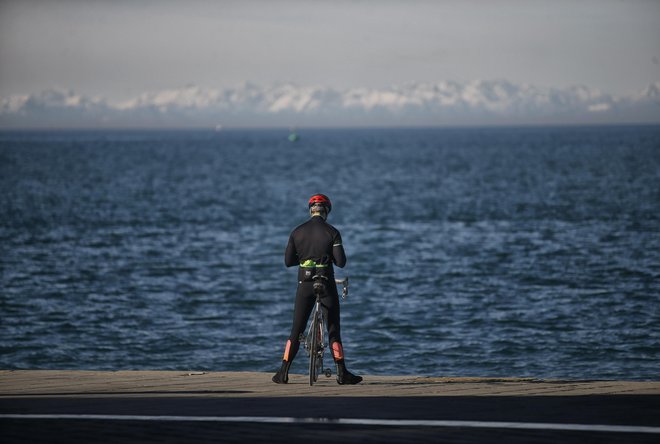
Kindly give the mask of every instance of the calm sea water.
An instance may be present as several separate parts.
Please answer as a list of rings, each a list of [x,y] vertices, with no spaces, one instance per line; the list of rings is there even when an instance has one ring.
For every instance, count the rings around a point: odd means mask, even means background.
[[[357,373],[585,378],[660,379],[660,127],[610,127],[400,130],[302,130],[299,142],[289,143],[287,131],[159,132],[68,132],[0,133],[0,369],[151,369],[276,371],[292,320],[296,270],[284,268],[283,253],[291,228],[307,219],[306,201],[312,193],[327,193],[335,203],[329,221],[342,231],[349,264],[337,274],[350,277],[351,293],[342,306],[342,330],[348,366]],[[307,370],[302,349],[292,369],[295,373]]]

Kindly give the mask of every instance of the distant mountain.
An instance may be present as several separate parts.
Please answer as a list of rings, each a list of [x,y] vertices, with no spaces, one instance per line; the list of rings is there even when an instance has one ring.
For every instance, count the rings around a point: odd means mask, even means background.
[[[660,82],[653,83],[637,94],[626,96],[614,96],[586,86],[573,86],[566,88],[549,88],[496,80],[466,82],[408,83],[387,88],[354,88],[342,90],[324,87],[281,84],[263,87],[248,83],[224,90],[212,89],[191,85],[176,89],[148,92],[126,101],[113,103],[104,98],[84,96],[71,91],[49,90],[33,94],[4,97],[0,99],[0,128],[39,127],[198,127],[222,125],[228,127],[308,125],[316,126],[441,125],[602,123],[660,123]]]

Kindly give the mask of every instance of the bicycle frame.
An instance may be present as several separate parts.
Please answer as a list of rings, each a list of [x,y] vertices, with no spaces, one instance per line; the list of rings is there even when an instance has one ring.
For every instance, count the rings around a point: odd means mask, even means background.
[[[323,360],[325,349],[327,345],[326,330],[327,315],[325,310],[320,301],[320,296],[317,294],[315,305],[311,316],[311,320],[306,340],[306,348],[310,356],[309,367],[309,379],[310,385],[317,381],[319,375],[323,370]],[[325,373],[329,376],[330,372],[328,368]]]
[[[307,351],[310,357],[309,366],[309,378],[310,386],[317,382],[319,374],[324,373],[326,377],[330,377],[332,373],[330,368],[323,369],[323,361],[325,349],[328,345],[327,330],[327,311],[321,303],[321,298],[325,291],[325,285],[322,281],[328,279],[323,276],[316,275],[313,277],[314,283],[314,292],[316,296],[315,304],[310,317],[310,321],[304,342],[304,347]],[[341,280],[335,279],[335,284],[343,284],[342,299],[346,299],[348,292],[348,277]]]

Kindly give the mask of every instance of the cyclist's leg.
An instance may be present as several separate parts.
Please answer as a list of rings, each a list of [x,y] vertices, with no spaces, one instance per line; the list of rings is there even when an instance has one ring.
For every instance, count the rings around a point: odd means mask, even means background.
[[[286,343],[280,370],[273,376],[272,380],[277,383],[288,383],[288,373],[290,366],[298,351],[300,343],[299,338],[305,327],[314,304],[312,284],[307,282],[303,282],[298,285],[295,302],[292,328],[289,338]]]
[[[346,369],[340,331],[340,307],[337,289],[333,286],[330,290],[328,296],[322,300],[328,311],[328,335],[333,357],[337,368],[337,382],[340,384],[356,384],[362,381],[362,377],[354,375]]]
[[[329,286],[327,293],[322,299],[322,303],[327,310],[328,330],[328,337],[330,345],[337,342],[341,345],[340,312],[340,308],[339,299],[336,286]]]
[[[312,283],[308,282],[304,282],[299,284],[297,289],[292,328],[289,337],[290,346],[289,355],[287,360],[293,361],[298,351],[300,343],[299,339],[301,334],[303,333],[315,302],[315,298],[313,292]]]

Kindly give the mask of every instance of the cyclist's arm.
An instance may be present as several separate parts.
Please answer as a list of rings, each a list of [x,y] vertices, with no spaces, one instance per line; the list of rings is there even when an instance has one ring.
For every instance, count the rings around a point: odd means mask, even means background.
[[[332,249],[333,253],[333,261],[338,267],[342,268],[345,266],[347,259],[343,248],[341,236],[338,231],[333,241],[333,245]]]
[[[295,265],[299,265],[299,261],[298,256],[292,236],[290,236],[285,252],[284,260],[287,267],[290,267]]]

